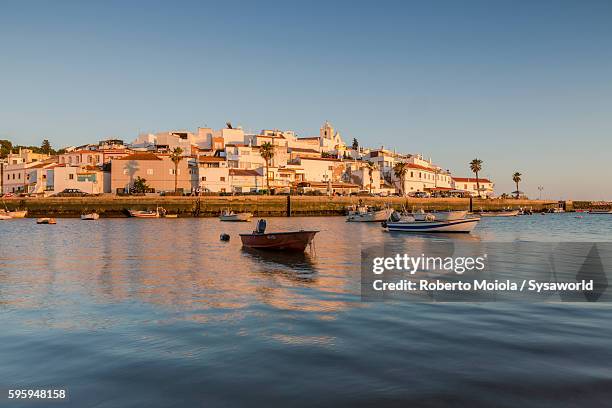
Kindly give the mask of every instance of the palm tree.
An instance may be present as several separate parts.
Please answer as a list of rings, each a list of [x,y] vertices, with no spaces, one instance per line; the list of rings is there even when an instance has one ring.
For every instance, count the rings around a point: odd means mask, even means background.
[[[177,148],[174,148],[170,156],[171,161],[174,163],[174,176],[175,194],[178,190],[178,167],[180,162],[183,158],[182,154],[183,152],[182,148],[178,147],[175,147]]]
[[[376,166],[373,162],[369,161],[365,163],[365,165],[367,169],[369,177],[370,184],[369,185],[369,190],[370,194],[372,193],[373,177],[373,172],[376,168]]]
[[[402,196],[404,196],[404,191],[405,179],[408,169],[407,163],[401,162],[397,162],[394,166],[393,170],[396,177],[399,178],[400,182],[400,191]]]
[[[477,158],[475,158],[469,163],[471,171],[475,173],[477,189],[478,191],[478,196],[480,199],[481,195],[481,194],[479,182],[479,178],[478,174],[482,169],[482,167],[483,161]]]
[[[519,172],[515,172],[512,177],[512,178],[516,185],[516,197],[518,200],[519,196],[519,182],[520,184],[522,174]]]
[[[269,142],[264,142],[260,147],[260,153],[261,157],[265,160],[266,168],[266,175],[265,175],[267,190],[268,194],[270,194],[270,190],[268,173],[270,160],[274,157],[274,149],[273,145]]]

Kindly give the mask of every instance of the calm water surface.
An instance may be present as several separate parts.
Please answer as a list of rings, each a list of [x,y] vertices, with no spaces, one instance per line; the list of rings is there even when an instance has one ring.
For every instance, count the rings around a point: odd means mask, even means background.
[[[360,251],[362,243],[377,244],[393,238],[409,245],[425,240],[466,239],[387,234],[376,224],[345,223],[342,217],[323,218],[269,218],[268,231],[298,228],[320,229],[312,255],[289,256],[243,251],[236,233],[253,230],[254,224],[221,223],[215,219],[138,220],[128,219],[104,219],[94,222],[60,218],[55,226],[36,225],[33,219],[0,221],[0,386],[5,398],[7,388],[67,388],[71,400],[53,405],[86,407],[245,406],[280,404],[291,406],[445,406],[612,406],[612,306],[608,304],[458,303],[360,302]],[[612,216],[587,216],[578,220],[572,213],[507,219],[483,219],[471,239],[489,241],[612,241]],[[231,242],[218,241],[221,231],[231,233]],[[31,401],[22,406],[45,406]]]

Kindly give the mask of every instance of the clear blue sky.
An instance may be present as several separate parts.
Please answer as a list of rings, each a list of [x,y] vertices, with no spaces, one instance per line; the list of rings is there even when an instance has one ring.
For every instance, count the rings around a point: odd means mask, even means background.
[[[38,144],[47,137],[54,147],[91,142],[111,136],[131,140],[141,131],[192,129],[204,125],[220,128],[229,120],[255,132],[265,128],[293,129],[303,136],[317,134],[321,123],[328,118],[349,142],[354,136],[364,145],[388,147],[429,156],[458,176],[469,175],[468,163],[474,156],[484,160],[484,175],[495,179],[498,192],[513,191],[512,172],[523,172],[523,190],[536,198],[538,185],[543,185],[548,198],[612,199],[610,156],[612,149],[612,1],[547,1],[315,2],[216,1],[212,2],[26,2],[3,2],[0,9],[0,136],[21,144]]]

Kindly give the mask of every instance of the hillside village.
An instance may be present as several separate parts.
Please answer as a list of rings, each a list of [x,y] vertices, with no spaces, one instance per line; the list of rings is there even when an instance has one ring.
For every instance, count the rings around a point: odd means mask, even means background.
[[[54,155],[39,153],[23,148],[8,154],[1,161],[1,193],[8,194],[54,195],[70,188],[91,194],[165,193],[194,194],[250,194],[254,193],[349,194],[357,193],[381,195],[433,196],[478,196],[478,183],[481,196],[490,197],[494,196],[494,183],[486,178],[456,177],[441,166],[419,154],[402,154],[382,148],[368,148],[360,146],[356,140],[348,145],[338,131],[327,121],[320,127],[319,136],[299,137],[293,131],[263,130],[258,134],[250,134],[230,123],[223,129],[199,128],[195,131],[173,131],[140,134],[131,144],[117,139],[103,140],[96,144],[69,147]]]

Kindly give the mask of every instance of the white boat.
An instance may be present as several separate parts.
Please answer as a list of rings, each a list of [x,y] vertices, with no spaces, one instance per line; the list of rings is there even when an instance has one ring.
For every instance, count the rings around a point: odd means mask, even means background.
[[[56,224],[56,219],[54,218],[46,217],[42,217],[37,219],[37,224]]]
[[[520,211],[518,210],[503,210],[505,211],[500,211],[480,212],[479,215],[481,217],[511,217],[518,216]]]
[[[27,210],[22,210],[20,211],[8,211],[4,213],[12,218],[25,218],[27,214]]]
[[[396,231],[422,233],[433,233],[437,232],[448,233],[470,233],[476,226],[480,220],[480,218],[466,218],[447,221],[428,221],[406,220],[394,221],[390,220],[383,223],[383,227],[390,231]]]
[[[131,217],[140,218],[160,218],[161,214],[160,215],[159,207],[157,207],[155,211],[149,210],[128,210],[129,213]]]
[[[98,220],[100,216],[99,215],[98,213],[94,212],[90,213],[84,214],[81,215],[81,220]]]
[[[0,213],[0,220],[8,220],[12,219],[12,217],[4,213]]]
[[[368,206],[357,206],[350,209],[347,218],[347,222],[381,222],[386,220],[392,214],[394,210],[392,208],[376,209],[372,208]]]
[[[248,212],[242,213],[236,213],[232,211],[228,210],[224,210],[219,217],[220,221],[237,222],[245,222],[250,221],[253,216],[253,214]]]
[[[589,213],[592,214],[612,214],[612,209],[608,210],[590,210]]]

